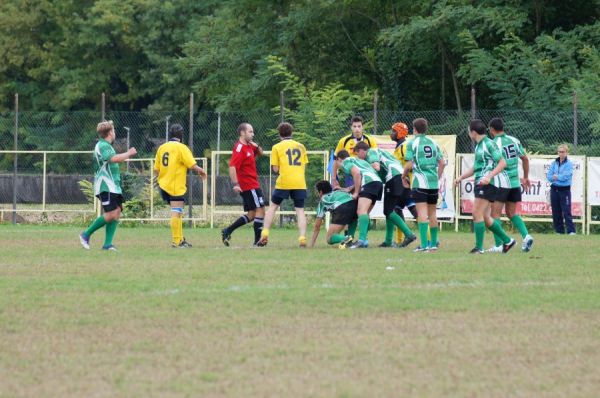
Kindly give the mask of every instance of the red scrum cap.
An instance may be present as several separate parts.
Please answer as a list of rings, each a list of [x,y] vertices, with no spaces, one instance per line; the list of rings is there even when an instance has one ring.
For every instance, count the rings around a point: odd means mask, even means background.
[[[408,126],[404,123],[400,122],[396,122],[398,123],[393,124],[392,129],[396,134],[397,139],[405,138],[408,134],[409,133]]]

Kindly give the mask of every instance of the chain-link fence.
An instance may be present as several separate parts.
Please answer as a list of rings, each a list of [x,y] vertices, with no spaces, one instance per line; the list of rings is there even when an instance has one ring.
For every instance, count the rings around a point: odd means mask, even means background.
[[[210,158],[211,151],[230,151],[238,137],[237,128],[241,122],[251,122],[255,131],[255,139],[267,150],[278,141],[275,128],[282,119],[282,111],[277,109],[247,112],[218,112],[198,111],[191,113],[188,109],[177,111],[107,112],[104,118],[114,120],[117,132],[116,152],[124,152],[129,147],[136,147],[139,158],[152,158],[158,146],[164,142],[170,124],[179,123],[190,133],[185,139],[196,156]],[[92,159],[89,155],[67,156],[54,155],[46,157],[45,164],[40,154],[19,154],[15,160],[15,154],[3,154],[0,158],[0,209],[7,210],[12,208],[13,196],[20,206],[38,204],[45,200],[51,203],[79,204],[88,203],[78,184],[72,183],[76,179],[92,180]],[[475,117],[487,122],[494,117],[503,117],[508,133],[520,139],[528,151],[539,154],[554,154],[558,143],[570,143],[574,153],[600,157],[600,113],[585,111],[475,110]],[[98,111],[48,112],[19,111],[0,114],[0,150],[14,150],[15,124],[18,120],[17,149],[27,151],[92,151],[97,138],[95,128],[103,115]],[[364,118],[366,134],[388,134],[393,123],[402,121],[408,124],[417,117],[424,117],[429,121],[431,134],[457,134],[457,153],[471,153],[472,145],[466,133],[472,111],[402,111],[370,110],[356,113]],[[308,150],[329,150],[334,148],[340,137],[350,133],[350,114],[340,120],[339,126],[328,127],[326,131],[318,126],[318,110],[295,116],[304,118],[300,124],[313,131],[300,131],[298,135],[300,141],[304,138]],[[133,164],[123,164],[124,183],[146,172]],[[55,191],[42,194],[42,184],[34,176],[42,176],[44,163],[48,178],[55,182]],[[259,174],[268,178],[268,163],[259,167]],[[228,171],[225,164],[216,170],[218,176]],[[222,201],[234,204],[238,198],[231,192],[232,197]],[[130,192],[134,195],[140,194],[134,189]],[[226,160],[218,160],[219,165]]]

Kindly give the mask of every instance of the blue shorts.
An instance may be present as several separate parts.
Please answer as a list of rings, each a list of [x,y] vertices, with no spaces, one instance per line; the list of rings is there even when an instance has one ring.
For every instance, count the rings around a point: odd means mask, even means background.
[[[304,203],[307,196],[307,189],[293,189],[289,190],[275,189],[272,194],[271,201],[277,205],[279,205],[286,199],[290,198],[293,200],[295,208],[304,208]]]

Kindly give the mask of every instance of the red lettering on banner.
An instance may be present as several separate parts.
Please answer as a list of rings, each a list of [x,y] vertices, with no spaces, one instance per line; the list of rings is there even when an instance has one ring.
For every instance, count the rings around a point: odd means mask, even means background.
[[[551,207],[548,203],[544,202],[520,202],[519,207],[521,214],[534,216],[535,215],[551,215],[552,211]],[[473,201],[466,199],[461,199],[461,212],[464,214],[471,214],[473,210]],[[582,203],[578,202],[579,203],[572,203],[572,216],[582,216]]]

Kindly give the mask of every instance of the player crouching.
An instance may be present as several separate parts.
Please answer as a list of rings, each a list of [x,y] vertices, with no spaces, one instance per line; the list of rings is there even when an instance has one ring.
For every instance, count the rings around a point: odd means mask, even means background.
[[[318,182],[315,186],[318,195],[320,199],[317,209],[317,213],[313,233],[311,239],[310,247],[314,247],[324,218],[327,212],[331,212],[331,221],[326,235],[327,243],[331,245],[338,244],[340,249],[344,249],[351,243],[357,227],[357,201],[353,199],[352,195],[344,191],[332,191],[332,186],[328,181],[323,180]],[[348,226],[348,236],[341,233],[346,226]]]

